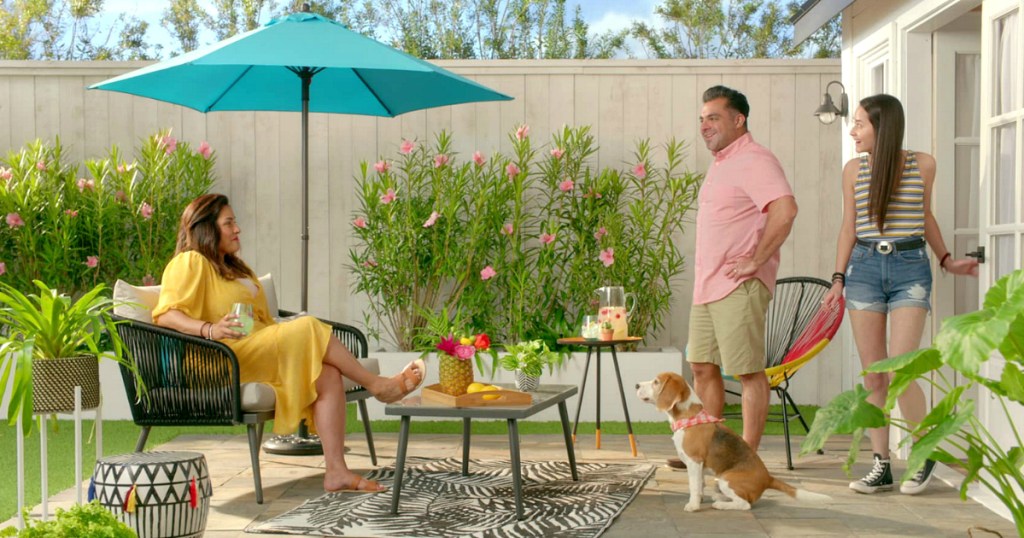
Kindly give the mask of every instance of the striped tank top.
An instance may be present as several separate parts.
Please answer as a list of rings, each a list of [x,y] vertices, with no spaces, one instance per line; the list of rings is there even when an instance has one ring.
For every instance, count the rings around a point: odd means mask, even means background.
[[[876,223],[868,217],[869,191],[871,176],[871,168],[866,155],[860,158],[860,165],[854,191],[856,210],[856,237],[863,239],[902,238],[924,235],[924,182],[919,169],[915,153],[907,150],[902,178],[899,186],[890,201],[883,232],[879,233]]]

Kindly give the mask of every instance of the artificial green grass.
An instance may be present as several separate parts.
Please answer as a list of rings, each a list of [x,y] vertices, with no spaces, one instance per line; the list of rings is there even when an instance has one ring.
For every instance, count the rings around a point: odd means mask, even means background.
[[[48,489],[51,496],[74,485],[74,427],[72,421],[59,421],[57,432],[51,427],[48,433]],[[0,521],[5,521],[17,513],[16,455],[16,429],[12,427],[0,427],[0,468],[6,471],[7,479],[0,484]],[[133,451],[140,429],[130,421],[103,421],[103,455],[123,454]],[[24,440],[26,464],[25,477],[26,488],[25,499],[29,507],[40,502],[40,464],[38,428],[34,428],[31,434]],[[184,434],[215,435],[245,435],[245,426],[230,427],[153,427],[147,442],[147,449],[157,446]],[[462,420],[445,421],[411,420],[411,432],[426,434],[461,434]],[[84,420],[83,425],[83,480],[91,476],[95,463],[95,441],[92,434],[92,420]],[[521,435],[540,434],[561,434],[561,424],[555,421],[526,421],[518,423]],[[508,435],[505,420],[477,420],[472,422],[472,434],[477,435]],[[634,433],[638,435],[670,435],[668,424],[664,422],[633,422]],[[399,432],[399,420],[372,421],[371,426],[375,433]],[[607,434],[627,434],[625,421],[602,421],[602,433]],[[358,421],[354,405],[348,405],[347,432],[362,432],[362,425]],[[765,435],[783,435],[782,423],[767,422]],[[577,430],[579,434],[592,434],[596,428],[594,422],[581,422]],[[809,425],[818,407],[808,405],[801,408]],[[742,432],[742,422],[737,419],[728,419],[725,424],[736,432]],[[798,423],[790,423],[794,433],[799,435],[804,432]],[[725,413],[739,412],[739,405],[728,405]],[[772,413],[780,412],[779,406],[772,406]],[[269,424],[266,431],[271,431]]]

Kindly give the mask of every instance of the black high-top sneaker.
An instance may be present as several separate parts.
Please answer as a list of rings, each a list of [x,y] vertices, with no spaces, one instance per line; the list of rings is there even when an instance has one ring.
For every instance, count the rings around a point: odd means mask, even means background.
[[[901,494],[916,495],[926,489],[932,477],[935,464],[934,460],[928,459],[925,464],[912,478],[901,484],[900,489]]]
[[[874,464],[871,470],[864,478],[850,483],[849,487],[855,491],[861,493],[870,494],[882,491],[891,491],[893,488],[893,480],[890,463],[890,459],[883,459],[877,452],[874,456]]]

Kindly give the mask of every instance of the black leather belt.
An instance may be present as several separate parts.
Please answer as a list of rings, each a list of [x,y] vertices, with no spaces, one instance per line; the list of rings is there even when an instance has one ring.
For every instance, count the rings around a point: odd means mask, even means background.
[[[857,238],[856,240],[857,244],[873,249],[885,256],[893,251],[899,251],[912,250],[924,247],[926,243],[922,236],[917,238],[905,239],[896,241],[880,240],[868,240]]]

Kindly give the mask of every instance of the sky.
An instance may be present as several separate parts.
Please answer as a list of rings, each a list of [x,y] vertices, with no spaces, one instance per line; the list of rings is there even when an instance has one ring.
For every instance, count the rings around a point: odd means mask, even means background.
[[[603,33],[608,30],[620,30],[634,20],[640,20],[650,23],[655,23],[654,7],[659,4],[661,0],[569,0],[567,4],[570,12],[574,11],[576,5],[581,5],[584,18],[594,33]],[[142,0],[105,0],[104,5],[104,15],[112,20],[121,14],[137,17],[150,23],[148,32],[149,40],[174,48],[170,34],[162,27],[160,20],[167,5],[167,1]],[[212,34],[201,38],[201,44],[205,44],[214,40]],[[199,0],[200,5],[209,6],[211,2]]]

